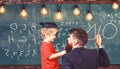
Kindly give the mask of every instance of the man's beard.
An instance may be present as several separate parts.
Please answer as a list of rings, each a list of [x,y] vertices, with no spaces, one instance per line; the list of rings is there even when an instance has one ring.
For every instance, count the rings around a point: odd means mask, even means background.
[[[66,42],[65,49],[68,53],[69,52],[72,50],[72,44],[71,46],[68,42],[68,40]]]

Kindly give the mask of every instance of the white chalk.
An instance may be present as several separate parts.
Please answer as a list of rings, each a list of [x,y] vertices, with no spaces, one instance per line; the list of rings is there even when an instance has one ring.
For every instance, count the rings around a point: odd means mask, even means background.
[[[98,29],[97,35],[98,34],[100,33],[101,26],[101,24]]]

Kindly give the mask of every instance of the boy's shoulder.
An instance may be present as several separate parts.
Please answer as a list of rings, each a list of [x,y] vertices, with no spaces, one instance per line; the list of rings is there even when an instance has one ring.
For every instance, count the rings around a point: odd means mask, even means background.
[[[50,47],[54,45],[52,44],[47,42],[43,42],[42,41],[41,46],[45,46],[43,47],[48,46]]]

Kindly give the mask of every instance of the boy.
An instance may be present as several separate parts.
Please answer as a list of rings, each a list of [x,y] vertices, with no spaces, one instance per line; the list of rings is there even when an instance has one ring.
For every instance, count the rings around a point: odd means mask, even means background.
[[[59,69],[58,58],[63,55],[66,54],[66,51],[64,50],[60,52],[56,53],[56,51],[54,47],[53,43],[56,37],[56,33],[58,32],[57,25],[54,23],[50,22],[47,22],[43,23],[39,23],[43,26],[42,27],[40,30],[40,34],[43,40],[41,44],[41,47],[40,51],[41,55],[41,59],[42,69]]]

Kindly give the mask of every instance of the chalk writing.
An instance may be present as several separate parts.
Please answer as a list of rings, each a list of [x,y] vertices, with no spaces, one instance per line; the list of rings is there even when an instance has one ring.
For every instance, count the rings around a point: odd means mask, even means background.
[[[120,14],[120,10],[114,11],[110,9],[108,11],[108,6],[110,5],[98,5],[92,4],[95,6],[92,6],[92,12],[94,16],[94,20],[90,22],[85,21],[84,18],[86,10],[84,7],[86,6],[84,5],[79,5],[79,6],[81,9],[81,15],[79,16],[73,16],[73,14],[69,11],[73,10],[70,8],[74,5],[63,5],[62,9],[64,16],[64,20],[60,21],[54,21],[53,16],[55,10],[56,12],[55,6],[57,5],[49,5],[46,7],[50,9],[47,10],[50,10],[50,14],[47,15],[49,16],[41,16],[38,11],[39,6],[37,5],[27,5],[27,9],[30,14],[27,19],[21,19],[19,16],[15,15],[19,13],[12,11],[11,10],[19,10],[19,8],[23,5],[14,5],[14,7],[11,6],[11,5],[7,8],[10,8],[10,10],[9,9],[7,10],[12,12],[7,12],[7,15],[1,15],[0,18],[0,37],[0,59],[4,59],[0,61],[0,64],[39,64],[40,52],[40,47],[39,47],[42,40],[39,33],[39,29],[42,27],[39,24],[39,23],[44,21],[44,22],[48,21],[55,22],[58,26],[59,32],[58,30],[56,41],[55,39],[54,45],[56,49],[56,51],[60,51],[64,49],[66,41],[69,35],[68,36],[68,31],[72,28],[81,28],[87,31],[89,38],[88,43],[84,46],[87,48],[92,48],[90,49],[97,48],[95,42],[94,43],[94,38],[96,35],[98,31],[102,38],[102,42],[110,58],[110,60],[112,63],[116,63],[120,64],[120,59],[118,54],[119,50],[120,46],[119,48],[120,42],[119,44],[120,38]],[[100,30],[99,27],[99,26],[101,26]]]
[[[10,51],[9,49],[5,49],[5,54],[6,56],[11,58],[12,59],[16,58],[16,56],[19,61],[21,58],[27,58],[31,56],[34,56],[38,54],[36,50],[35,49],[31,50],[22,51],[24,50],[18,51]]]
[[[19,60],[23,58],[23,57],[26,58],[30,56],[34,56],[38,54],[37,50],[35,49],[37,48],[32,48],[32,50],[28,48],[30,48],[32,46],[33,47],[33,45],[36,46],[38,42],[37,41],[36,33],[38,32],[36,28],[36,23],[34,22],[28,22],[31,24],[24,24],[26,23],[21,24],[15,23],[11,23],[9,27],[11,30],[10,29],[10,34],[8,36],[8,41],[10,45],[11,43],[13,48],[13,46],[17,46],[15,47],[20,50],[16,51],[17,50],[11,50],[6,48],[5,51],[6,56],[11,58],[12,59],[17,58]],[[22,48],[23,46],[27,48],[25,50]]]
[[[112,23],[108,23],[108,25],[107,23],[103,29],[103,32],[102,33],[104,38],[108,39],[112,39],[113,38],[117,35],[118,29],[116,25]],[[111,32],[113,30],[115,31],[109,34],[113,34],[110,36],[105,36],[105,33],[106,27],[110,26],[109,25],[113,26],[109,28],[111,28]],[[115,28],[112,28],[113,27]]]

